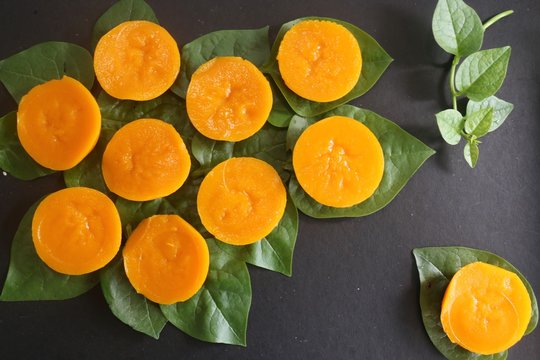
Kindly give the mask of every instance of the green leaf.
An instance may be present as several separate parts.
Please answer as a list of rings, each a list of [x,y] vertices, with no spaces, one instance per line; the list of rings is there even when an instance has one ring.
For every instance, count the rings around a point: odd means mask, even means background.
[[[173,125],[180,134],[188,147],[195,131],[190,122],[186,113],[184,101],[168,91],[156,99],[142,102],[116,99],[102,91],[98,97],[98,102],[102,116],[102,131],[96,148],[78,165],[64,173],[64,180],[67,187],[78,186],[84,186],[93,188],[106,193],[110,192],[103,179],[101,168],[102,156],[107,144],[116,131],[129,122],[142,118],[151,118],[160,119]]]
[[[170,92],[167,92],[157,98],[147,101],[142,101],[120,100],[110,96],[102,91],[98,97],[98,102],[102,116],[102,124],[103,128],[117,130],[126,124],[132,121],[143,118],[153,118],[162,120],[173,125],[182,137],[187,146],[190,144],[191,137],[194,135],[195,131],[189,120],[186,110],[185,102]]]
[[[420,305],[425,328],[433,344],[448,360],[506,360],[507,352],[487,356],[472,353],[451,342],[444,332],[440,321],[441,305],[445,290],[454,274],[462,267],[468,264],[479,261],[494,265],[516,273],[524,283],[531,298],[532,306],[532,316],[526,334],[532,332],[538,323],[538,308],[537,301],[531,286],[522,274],[513,266],[501,257],[486,251],[461,247],[432,247],[430,248],[418,248],[413,250],[420,277]]]
[[[287,128],[293,116],[295,115],[293,111],[287,103],[282,94],[277,90],[275,85],[272,82],[271,84],[273,96],[273,104],[271,113],[267,121],[273,126]]]
[[[40,165],[29,156],[20,143],[17,132],[17,117],[16,112],[11,112],[0,118],[0,168],[16,178],[23,180],[30,180],[56,172]]]
[[[31,47],[6,59],[0,61],[0,80],[18,104],[22,97],[37,85],[41,84],[54,79],[59,79],[66,75],[78,80],[87,88],[91,90],[94,80],[94,73],[92,56],[86,49],[74,44],[63,42],[46,42]]]
[[[218,164],[234,156],[234,150],[236,142],[218,141],[207,138],[198,132],[192,140],[191,147],[191,152],[200,165],[200,169],[197,171],[197,175],[204,175]]]
[[[119,212],[122,224],[126,232],[127,237],[129,237],[133,231],[141,221],[151,216],[161,214],[161,215],[172,214],[177,214],[177,210],[164,198],[159,198],[154,200],[143,202],[131,201],[118,197],[115,203],[116,207]]]
[[[295,244],[298,231],[298,213],[292,199],[288,198],[284,215],[275,229],[267,236],[261,240],[253,244],[244,246],[233,246],[216,240],[216,244],[227,253],[235,258],[260,267],[281,273],[288,276],[292,276],[292,262]]]
[[[272,47],[271,58],[270,62],[264,66],[264,71],[271,76],[291,107],[297,114],[308,117],[318,115],[331,110],[364,94],[373,87],[389,65],[393,60],[379,44],[367,33],[352,24],[336,19],[320,17],[306,17],[294,20],[284,24],[281,28]],[[362,53],[362,68],[359,80],[355,86],[348,94],[337,100],[330,102],[321,103],[308,100],[297,95],[286,86],[279,72],[277,60],[277,56],[280,44],[286,32],[292,27],[300,22],[313,19],[331,21],[342,25],[352,33],[358,42]]]
[[[436,42],[447,52],[459,56],[467,56],[479,50],[483,42],[484,30],[481,20],[475,11],[461,0],[439,0],[436,6],[432,22],[432,29]]]
[[[489,130],[490,132],[495,130],[502,125],[502,124],[513,110],[514,106],[510,103],[500,99],[495,96],[491,96],[479,102],[473,101],[472,100],[468,102],[466,112],[467,115],[471,114],[479,110],[487,108],[493,108],[493,119]]]
[[[12,243],[10,263],[7,277],[0,297],[1,301],[57,300],[74,298],[86,292],[96,285],[98,281],[97,273],[92,273],[85,275],[74,276],[61,274],[48,267],[37,255],[32,238],[32,219],[39,202],[31,207],[24,216],[18,228]]]
[[[117,256],[113,261],[100,271],[100,281],[103,294],[112,312],[117,318],[137,331],[141,332],[156,339],[159,338],[160,333],[166,324],[167,320],[162,313],[160,307],[136,292],[136,291],[131,285],[124,270],[122,256]]]
[[[287,152],[286,143],[287,129],[275,127],[267,123],[264,127],[255,134],[247,139],[236,143],[211,140],[198,133],[193,138],[191,150],[195,159],[200,163],[200,168],[196,170],[195,176],[204,175],[216,165],[221,162],[232,157],[254,157],[265,161],[272,165],[284,180],[288,179],[288,174],[285,170],[286,164],[290,163],[290,156]]]
[[[196,202],[198,189],[203,178],[195,178],[189,177],[178,191],[164,198],[160,198],[145,202],[139,202],[131,201],[121,198],[116,199],[116,206],[119,212],[123,226],[129,236],[132,230],[144,219],[153,215],[162,214],[176,214],[182,217],[199,231],[204,236],[208,234],[202,225],[198,215]]]
[[[110,7],[97,21],[93,28],[91,44],[93,50],[96,46],[101,37],[118,25],[124,22],[134,20],[146,20],[151,22],[158,23],[158,20],[152,8],[143,0],[120,0]]]
[[[292,151],[298,139],[305,129],[314,122],[313,119],[304,118],[296,114],[291,120],[288,129],[286,139],[286,145],[287,149]]]
[[[246,346],[246,329],[252,294],[249,273],[244,262],[234,259],[221,250],[216,244],[214,239],[208,239],[210,254],[210,267],[208,277],[202,288],[189,300],[170,305],[160,305],[166,318],[175,326],[192,337],[209,342],[241,345]]]
[[[463,117],[459,111],[452,109],[448,109],[443,111],[436,114],[436,118],[440,133],[443,138],[448,144],[455,145],[459,143],[461,139],[461,132],[464,127],[464,121]]]
[[[476,166],[479,155],[479,150],[477,142],[474,140],[470,141],[468,141],[464,148],[464,157],[467,162],[472,169]]]
[[[495,94],[501,86],[506,76],[507,68],[511,52],[511,48],[507,46],[505,47],[479,51],[467,57],[459,67],[456,74],[456,84],[458,91],[475,101],[480,101]]]
[[[375,134],[382,146],[385,162],[383,178],[378,188],[372,196],[360,204],[347,208],[336,208],[323,205],[317,202],[307,194],[303,190],[294,176],[289,181],[289,192],[297,208],[306,215],[317,218],[356,217],[369,215],[383,208],[394,198],[425,161],[436,152],[392,122],[371,111],[348,105],[344,105],[320,117],[302,120],[306,126],[326,117],[338,115],[354,118],[365,125]],[[290,128],[295,128],[295,133],[300,134],[296,125],[295,117],[291,123]],[[288,142],[293,143],[297,140],[290,136]]]
[[[270,53],[268,39],[268,26],[258,29],[234,30],[222,30],[209,33],[202,36],[185,45],[182,49],[182,53],[180,73],[171,90],[180,97],[185,98],[187,91],[188,85],[192,75],[197,69],[201,65],[215,57],[220,56],[237,56],[248,60],[260,68],[268,59]]]
[[[487,134],[491,126],[493,119],[493,108],[484,108],[467,115],[465,121],[465,125],[464,129],[467,134],[474,135],[477,139]]]
[[[110,192],[105,183],[102,173],[101,165],[102,163],[102,155],[108,143],[114,134],[115,130],[107,128],[103,128],[95,148],[76,166],[64,172],[64,182],[67,187],[89,187],[110,195]]]

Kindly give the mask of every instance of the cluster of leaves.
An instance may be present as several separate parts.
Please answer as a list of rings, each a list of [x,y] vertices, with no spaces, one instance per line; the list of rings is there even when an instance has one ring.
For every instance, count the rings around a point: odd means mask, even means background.
[[[531,286],[524,276],[512,265],[504,259],[496,255],[486,251],[462,247],[429,247],[413,249],[413,253],[416,261],[420,279],[420,304],[424,326],[432,342],[439,351],[449,360],[506,360],[508,351],[490,355],[480,355],[469,351],[452,342],[445,333],[440,320],[441,306],[445,291],[453,275],[464,266],[479,261],[497,266],[517,274],[525,285],[531,299],[532,313],[525,335],[530,334],[537,326],[539,317],[537,300]]]
[[[120,255],[100,271],[82,276],[69,276],[56,273],[40,260],[34,249],[31,234],[31,222],[36,204],[25,215],[13,240],[9,270],[0,300],[56,300],[74,298],[100,283],[105,298],[115,316],[136,330],[156,338],[168,321],[192,337],[206,341],[245,345],[247,320],[251,301],[251,283],[246,263],[291,276],[294,249],[298,230],[298,209],[312,217],[352,217],[368,215],[382,208],[390,202],[424,162],[434,151],[390,121],[370,111],[347,105],[338,106],[370,89],[392,60],[373,38],[352,25],[336,20],[354,33],[363,49],[364,63],[361,77],[355,89],[348,95],[334,103],[315,103],[299,98],[284,87],[275,63],[276,51],[284,32],[300,19],[283,25],[272,51],[268,42],[268,27],[250,30],[223,30],[204,35],[185,45],[182,50],[181,73],[170,91],[153,100],[141,102],[114,99],[102,91],[96,96],[102,116],[102,132],[95,148],[79,165],[63,173],[66,186],[87,186],[101,191],[113,198],[121,217],[125,239],[143,218],[158,214],[179,214],[207,238],[210,252],[210,269],[208,277],[200,291],[187,301],[167,306],[155,304],[136,292],[127,279]],[[383,148],[385,160],[385,173],[380,187],[372,197],[362,204],[346,209],[336,209],[321,205],[307,195],[298,184],[292,171],[291,151],[297,138],[308,125],[324,117],[336,114],[349,116],[367,125],[377,136]],[[289,196],[284,216],[274,230],[259,242],[246,246],[232,246],[213,239],[202,225],[196,210],[196,195],[204,175],[220,162],[237,156],[252,156],[266,161],[276,168],[285,183],[289,184]],[[190,78],[198,66],[216,56],[240,56],[251,61],[274,80],[280,93],[274,87],[274,104],[267,124],[251,138],[236,143],[215,141],[200,135],[191,125],[186,112],[185,97]],[[101,173],[101,158],[106,144],[117,130],[130,121],[147,117],[160,119],[172,124],[179,132],[190,150],[193,166],[186,182],[177,192],[167,197],[145,202],[135,202],[116,197],[107,189]],[[0,62],[0,80],[17,101],[35,85],[67,74],[81,81],[90,89],[94,81],[91,54],[77,45],[62,43],[43,43]],[[26,180],[46,175],[52,172],[35,163],[25,152],[18,140],[16,129],[16,116],[14,112],[0,118],[0,167],[15,177]],[[143,0],[121,0],[111,7],[95,24],[92,40],[93,48],[101,36],[119,23],[129,20],[145,20],[158,22],[154,12]]]
[[[467,141],[464,150],[464,156],[468,164],[474,169],[479,156],[479,139],[498,128],[502,124],[513,109],[513,105],[496,97],[495,93],[499,90],[506,76],[511,50],[509,46],[485,50],[480,50],[486,29],[500,19],[513,13],[513,11],[506,11],[495,16],[483,24],[475,11],[461,0],[439,0],[433,16],[432,28],[435,39],[441,48],[454,56],[451,67],[449,81],[453,107],[436,114],[437,123],[441,134],[444,140],[451,145],[457,145],[462,137]],[[464,116],[458,109],[457,99],[461,96],[465,96],[469,99]],[[457,67],[463,57],[463,63]]]

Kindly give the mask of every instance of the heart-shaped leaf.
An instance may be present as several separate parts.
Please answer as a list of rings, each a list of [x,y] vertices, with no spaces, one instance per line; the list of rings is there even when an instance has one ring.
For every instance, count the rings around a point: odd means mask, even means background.
[[[161,305],[162,312],[168,320],[179,329],[191,336],[204,341],[229,344],[246,345],[246,329],[252,294],[249,273],[244,262],[236,260],[218,247],[215,239],[208,239],[210,254],[210,267],[207,279],[202,288],[189,300],[170,305]]]
[[[94,80],[94,73],[92,56],[86,49],[74,44],[63,42],[46,42],[31,47],[0,62],[0,80],[18,104],[22,97],[37,85],[44,83],[50,80],[62,78],[65,74],[81,82],[88,89],[92,88]]]
[[[475,11],[461,0],[439,0],[436,6],[432,22],[432,28],[435,39],[439,46],[449,53],[459,56],[467,56],[479,50],[483,42],[484,30],[481,20]]]
[[[360,204],[346,208],[336,208],[322,205],[305,193],[294,176],[289,181],[289,192],[297,208],[305,214],[312,217],[319,218],[354,217],[365,216],[380,210],[389,203],[399,192],[424,162],[436,152],[392,122],[371,111],[348,105],[344,105],[320,117],[308,119],[294,117],[288,129],[294,129],[295,135],[300,136],[301,132],[296,122],[300,122],[306,126],[326,117],[338,115],[345,116],[358,120],[368,127],[375,135],[381,144],[383,150],[385,163],[383,178],[378,188],[372,196]],[[294,144],[296,140],[291,134],[289,138],[289,144]]]
[[[488,133],[492,123],[493,117],[493,108],[484,108],[467,115],[466,117],[464,129],[467,134],[473,135],[477,138],[481,137]]]
[[[329,111],[362,95],[372,88],[393,60],[379,44],[367,33],[352,24],[336,19],[320,17],[306,17],[294,20],[282,25],[274,43],[272,49],[270,62],[264,66],[264,71],[272,77],[281,92],[293,110],[300,115],[310,117]],[[296,94],[287,87],[280,75],[277,60],[277,56],[280,44],[286,32],[296,24],[306,20],[318,20],[331,21],[339,24],[343,26],[352,33],[358,42],[362,53],[362,68],[360,78],[356,85],[348,94],[337,100],[330,102],[321,103],[308,100],[301,97]]]
[[[532,304],[532,316],[526,334],[532,332],[538,323],[538,308],[537,301],[531,286],[522,274],[513,266],[502,258],[486,251],[461,247],[432,247],[414,249],[413,253],[417,264],[420,280],[420,305],[425,329],[436,348],[449,360],[504,360],[507,356],[507,351],[492,355],[481,355],[470,352],[451,342],[443,330],[440,319],[441,305],[445,290],[454,274],[465,265],[479,261],[494,265],[516,273],[524,283],[530,295]]]
[[[491,96],[479,102],[473,101],[472,100],[468,102],[466,112],[467,116],[479,110],[487,108],[493,108],[493,119],[489,131],[493,131],[500,127],[514,108],[512,104],[496,97],[497,96]]]
[[[113,261],[100,271],[100,282],[103,294],[113,314],[120,320],[134,329],[154,338],[158,339],[161,331],[167,323],[167,319],[163,315],[159,306],[137,293],[130,283],[124,270],[122,256],[117,256]]]
[[[288,276],[292,276],[292,261],[298,230],[298,213],[292,199],[288,198],[284,215],[277,226],[271,233],[261,240],[249,245],[241,246],[229,245],[216,240],[216,244],[227,253],[237,259],[266,269],[278,272]]]
[[[455,145],[459,143],[461,139],[461,132],[464,127],[464,121],[463,117],[459,111],[452,109],[448,109],[443,111],[436,114],[436,118],[440,133],[443,138],[448,144]]]
[[[39,202],[31,207],[24,216],[18,228],[12,243],[10,263],[4,287],[0,296],[0,300],[5,301],[48,300],[61,300],[73,298],[86,292],[95,286],[98,282],[98,276],[96,272],[85,275],[72,276],[58,273],[47,266],[39,257],[36,252],[32,238],[32,220]]]
[[[495,94],[499,89],[505,79],[511,52],[511,47],[507,46],[505,47],[479,51],[467,57],[459,67],[456,74],[456,85],[458,90],[472,100],[476,101],[480,101]]]

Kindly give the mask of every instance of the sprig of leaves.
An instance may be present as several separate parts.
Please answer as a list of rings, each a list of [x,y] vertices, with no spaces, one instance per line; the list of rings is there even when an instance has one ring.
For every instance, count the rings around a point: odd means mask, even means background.
[[[441,48],[454,56],[450,71],[449,83],[452,100],[452,109],[443,110],[436,115],[437,124],[444,140],[451,145],[457,145],[463,137],[466,141],[464,152],[465,160],[473,169],[478,161],[480,138],[495,130],[501,125],[512,110],[513,105],[494,96],[501,86],[505,78],[511,51],[509,46],[485,50],[480,50],[483,40],[485,30],[500,19],[512,14],[512,10],[505,11],[495,16],[483,24],[475,10],[460,0],[439,0],[434,13],[432,27],[434,38]],[[457,99],[462,96],[469,98],[465,116],[458,110]],[[461,58],[465,59],[458,68]]]

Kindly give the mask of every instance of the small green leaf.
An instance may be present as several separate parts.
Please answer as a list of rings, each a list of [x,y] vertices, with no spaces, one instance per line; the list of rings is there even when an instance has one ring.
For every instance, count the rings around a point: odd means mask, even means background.
[[[463,117],[459,111],[452,109],[448,109],[443,111],[436,114],[437,123],[442,137],[448,144],[455,145],[459,143],[461,139],[461,132],[464,126],[464,121]]]
[[[217,240],[216,244],[227,253],[237,259],[266,269],[278,272],[288,276],[292,275],[292,261],[298,230],[298,213],[293,201],[289,197],[284,215],[277,226],[271,233],[261,240],[251,245],[239,246],[229,245]]]
[[[287,154],[286,143],[287,129],[275,127],[267,123],[264,127],[255,134],[247,139],[236,143],[211,140],[197,133],[193,139],[191,150],[194,156],[200,164],[200,168],[196,170],[196,175],[204,175],[216,165],[221,162],[232,157],[254,157],[265,161],[272,165],[284,180],[288,180],[288,173],[284,170],[285,166],[289,161],[289,155]]]
[[[318,115],[331,110],[364,94],[372,88],[393,60],[379,44],[368,34],[354,25],[337,19],[318,17],[307,17],[294,20],[282,25],[274,43],[272,49],[270,62],[264,66],[264,72],[270,74],[281,92],[293,110],[299,115],[308,117]],[[355,86],[348,94],[337,100],[330,102],[321,103],[308,100],[297,95],[286,86],[279,72],[277,60],[277,56],[280,44],[286,32],[296,24],[306,20],[322,20],[335,22],[343,26],[347,29],[354,35],[358,42],[362,52],[362,68],[359,80]]]
[[[93,28],[91,44],[93,50],[96,46],[101,37],[118,25],[126,21],[139,20],[144,20],[156,23],[158,23],[158,20],[152,8],[143,0],[120,0],[111,6],[97,21]]]
[[[259,67],[268,61],[270,52],[268,40],[268,26],[258,29],[234,30],[222,30],[209,33],[202,36],[185,45],[182,49],[182,53],[180,73],[171,90],[180,97],[185,98],[191,77],[198,67],[215,57],[220,56],[237,56],[248,60]]]
[[[97,273],[75,276],[61,274],[48,267],[39,257],[36,252],[32,238],[32,220],[39,202],[31,207],[24,216],[18,228],[12,243],[10,263],[7,277],[0,297],[1,301],[59,300],[74,298],[88,291],[98,283]]]
[[[0,168],[16,178],[23,180],[30,180],[50,174],[56,172],[43,167],[33,160],[23,148],[19,140],[17,132],[17,117],[16,112],[11,112],[0,118]]]
[[[162,313],[159,306],[137,293],[130,283],[124,270],[122,256],[117,256],[113,261],[100,271],[100,281],[103,294],[112,312],[117,318],[137,331],[141,332],[158,340],[161,331],[167,323],[167,320]]]
[[[94,81],[94,73],[92,56],[86,49],[74,44],[63,42],[46,42],[31,47],[0,62],[0,80],[18,104],[22,97],[37,85],[44,83],[50,80],[62,78],[65,74],[81,82],[86,88],[91,89]]]
[[[480,101],[495,94],[501,86],[506,76],[507,68],[511,52],[511,48],[507,46],[505,47],[479,51],[467,57],[459,67],[456,74],[456,84],[458,91],[475,101]]]
[[[477,142],[474,140],[470,141],[468,141],[464,148],[464,157],[467,162],[472,169],[476,166],[479,155],[479,150]]]
[[[385,164],[383,178],[378,188],[372,196],[360,204],[346,208],[336,208],[322,205],[305,193],[294,176],[289,181],[289,192],[297,208],[306,215],[317,218],[356,217],[369,215],[385,207],[400,191],[425,161],[436,152],[392,122],[371,111],[348,105],[344,105],[319,117],[306,119],[303,124],[307,126],[323,118],[337,115],[351,117],[363,123],[375,134],[382,146]],[[298,125],[294,118],[289,127],[295,127],[294,133],[300,136],[302,130]],[[288,142],[293,145],[296,141],[291,133]]]
[[[492,123],[493,117],[493,108],[484,108],[467,115],[465,121],[465,125],[464,129],[467,134],[473,135],[477,138],[481,137],[488,133]]]
[[[441,305],[445,290],[454,274],[462,267],[468,264],[479,261],[494,265],[516,273],[524,283],[530,295],[532,304],[532,314],[526,334],[532,332],[538,323],[538,308],[537,301],[531,286],[521,273],[507,261],[496,255],[485,251],[461,247],[432,247],[414,249],[413,252],[419,272],[420,282],[420,305],[425,329],[436,348],[449,360],[504,360],[507,356],[507,351],[492,355],[481,355],[470,352],[451,342],[445,333],[440,322]]]
[[[210,267],[208,276],[202,288],[189,300],[170,305],[161,305],[162,312],[168,320],[175,326],[192,337],[209,342],[241,345],[246,346],[246,329],[252,294],[249,273],[244,262],[236,260],[220,249],[216,244],[217,240],[208,239],[210,254]]]
[[[505,101],[500,99],[495,96],[491,96],[479,102],[473,101],[472,100],[468,102],[466,111],[467,115],[471,114],[479,110],[487,108],[493,108],[493,119],[490,127],[489,132],[493,131],[500,127],[505,120],[512,111],[514,107],[511,103]]]
[[[479,50],[483,42],[484,30],[481,20],[475,11],[461,0],[439,0],[436,6],[432,22],[432,29],[435,39],[439,46],[449,53],[458,56],[467,56]]]

